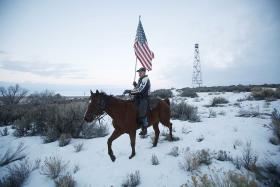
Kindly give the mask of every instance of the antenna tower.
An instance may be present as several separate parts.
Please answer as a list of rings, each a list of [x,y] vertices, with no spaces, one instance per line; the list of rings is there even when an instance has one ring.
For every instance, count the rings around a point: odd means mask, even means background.
[[[193,65],[193,71],[192,82],[192,86],[193,88],[197,87],[201,87],[202,85],[202,75],[200,59],[199,52],[199,44],[195,44],[194,60]]]

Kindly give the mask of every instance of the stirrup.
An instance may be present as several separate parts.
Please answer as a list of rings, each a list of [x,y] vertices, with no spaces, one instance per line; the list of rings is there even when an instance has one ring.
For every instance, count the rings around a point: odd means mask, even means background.
[[[142,131],[138,134],[142,136],[148,135],[147,134],[147,128],[142,128]]]

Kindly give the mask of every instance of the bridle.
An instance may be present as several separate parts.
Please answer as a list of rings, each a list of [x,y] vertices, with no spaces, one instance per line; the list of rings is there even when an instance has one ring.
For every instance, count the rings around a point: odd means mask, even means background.
[[[97,104],[97,112],[101,114],[95,116],[97,116],[95,119],[99,121],[100,124],[100,120],[106,116],[107,115],[106,112],[103,111],[106,109],[107,104],[106,97],[105,99],[106,95],[101,95],[101,98]]]

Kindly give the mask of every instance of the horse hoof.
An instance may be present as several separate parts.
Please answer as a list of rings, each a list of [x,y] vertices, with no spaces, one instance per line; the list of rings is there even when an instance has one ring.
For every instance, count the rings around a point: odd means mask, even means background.
[[[116,159],[116,157],[114,155],[110,155],[110,157],[113,163]]]
[[[153,147],[157,147],[157,144],[153,144]]]
[[[135,155],[136,154],[132,154],[129,158],[130,159],[134,157]]]

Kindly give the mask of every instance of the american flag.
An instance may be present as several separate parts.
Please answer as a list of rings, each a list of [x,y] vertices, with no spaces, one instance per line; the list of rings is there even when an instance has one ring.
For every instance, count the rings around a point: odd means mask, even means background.
[[[138,24],[136,36],[135,40],[134,47],[135,54],[137,58],[141,63],[143,67],[145,67],[148,71],[152,70],[152,60],[154,57],[154,53],[149,49],[147,41],[142,24],[140,18]]]

